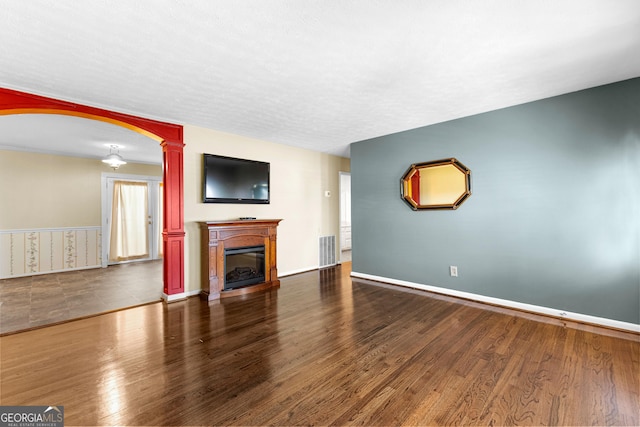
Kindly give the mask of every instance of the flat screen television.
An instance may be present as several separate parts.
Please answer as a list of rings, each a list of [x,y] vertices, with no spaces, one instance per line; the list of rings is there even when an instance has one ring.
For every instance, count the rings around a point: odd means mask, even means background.
[[[270,167],[270,163],[215,155],[204,153],[203,158],[203,203],[232,203],[255,204],[269,204]]]

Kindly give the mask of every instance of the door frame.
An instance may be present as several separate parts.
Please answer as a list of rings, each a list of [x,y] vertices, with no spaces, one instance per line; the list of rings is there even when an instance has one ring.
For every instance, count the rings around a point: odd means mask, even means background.
[[[343,199],[345,190],[343,187],[343,177],[349,176],[349,216],[351,216],[351,210],[350,206],[351,202],[351,172],[340,171],[339,174],[339,225],[339,247],[340,261],[342,264],[343,240],[343,228],[342,219],[345,212],[345,208]],[[349,227],[351,227],[351,220],[349,223]],[[349,230],[349,234],[351,237],[351,230]],[[352,245],[348,248],[351,249]]]
[[[101,249],[102,257],[102,267],[105,268],[109,265],[109,256],[110,234],[111,225],[109,221],[111,217],[112,196],[112,191],[109,191],[109,179],[118,180],[140,182],[145,182],[149,184],[149,210],[153,211],[152,215],[154,220],[152,229],[149,235],[150,252],[149,257],[140,261],[158,259],[157,242],[153,228],[157,225],[157,221],[160,217],[159,212],[157,212],[158,194],[160,184],[162,181],[162,176],[148,176],[128,174],[121,174],[110,172],[102,172],[101,177],[101,215],[102,245]],[[151,185],[157,186],[158,190],[154,192],[151,189]]]

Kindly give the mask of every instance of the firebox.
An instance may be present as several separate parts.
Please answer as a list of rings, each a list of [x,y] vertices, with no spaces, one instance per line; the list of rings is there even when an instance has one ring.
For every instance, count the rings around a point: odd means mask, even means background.
[[[265,245],[255,246],[228,249],[224,249],[224,272],[225,273],[224,290],[234,289],[261,283],[265,281]]]

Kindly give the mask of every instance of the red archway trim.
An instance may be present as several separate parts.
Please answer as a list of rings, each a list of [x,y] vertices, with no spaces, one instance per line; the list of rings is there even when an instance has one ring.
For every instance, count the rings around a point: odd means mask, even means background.
[[[63,114],[97,120],[121,126],[149,137],[160,143],[163,151],[163,170],[164,216],[163,233],[164,259],[163,264],[164,290],[167,300],[178,299],[184,292],[184,234],[183,146],[183,129],[181,125],[172,124],[121,113],[8,89],[0,88],[0,115],[19,114]]]
[[[163,141],[163,138],[147,130],[126,122],[107,117],[74,110],[63,110],[47,108],[46,109],[40,108],[19,108],[13,109],[0,110],[0,115],[23,114],[53,114],[66,115],[101,121],[120,126],[136,132],[155,140],[159,143]]]

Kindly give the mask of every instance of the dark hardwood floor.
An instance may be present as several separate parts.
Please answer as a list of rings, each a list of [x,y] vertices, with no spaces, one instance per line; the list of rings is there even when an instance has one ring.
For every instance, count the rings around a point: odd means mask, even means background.
[[[162,260],[114,265],[104,268],[81,270],[0,280],[0,335],[57,323],[160,300],[163,288],[162,269]]]
[[[66,425],[549,425],[640,425],[640,348],[639,335],[598,328],[350,278],[348,265],[283,278],[280,289],[208,303],[196,298],[170,304],[152,304],[2,337],[0,341],[0,405],[64,405]]]

